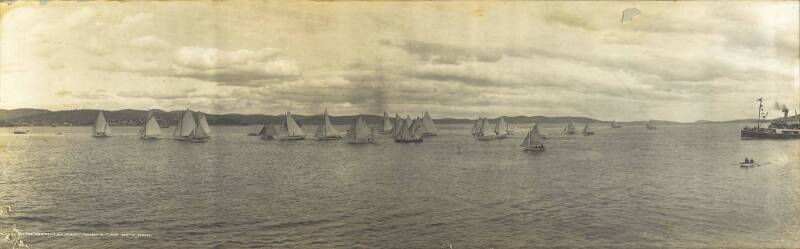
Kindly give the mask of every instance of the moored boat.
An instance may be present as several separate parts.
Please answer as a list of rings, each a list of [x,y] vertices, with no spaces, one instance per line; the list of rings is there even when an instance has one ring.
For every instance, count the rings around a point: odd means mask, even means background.
[[[766,121],[767,113],[764,112],[762,98],[756,99],[759,103],[757,124],[753,127],[744,127],[740,132],[740,136],[742,140],[767,139],[800,139],[800,115],[796,115],[791,117],[788,116],[788,109],[784,107],[780,109],[784,114],[782,118],[772,120],[766,128],[761,127],[761,123]]]

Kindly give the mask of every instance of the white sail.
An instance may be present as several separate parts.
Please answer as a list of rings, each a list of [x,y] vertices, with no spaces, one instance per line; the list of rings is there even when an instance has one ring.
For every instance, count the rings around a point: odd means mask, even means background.
[[[205,139],[210,137],[211,131],[208,124],[207,123],[205,116],[203,113],[198,113],[196,124],[197,124],[195,128],[189,136],[189,138],[193,139],[194,140],[200,140]]]
[[[199,113],[198,121],[197,122],[197,126],[202,128],[207,135],[208,135],[212,134],[212,130],[211,130],[206,118],[206,115],[203,113]]]
[[[521,146],[528,148],[536,147],[539,146],[543,145],[543,140],[542,136],[539,131],[538,126],[538,124],[534,124],[533,126],[526,136]]]
[[[475,122],[471,130],[471,134],[473,135],[477,135],[480,129],[480,125],[482,124],[482,117],[478,117]]]
[[[261,135],[265,137],[275,137],[279,135],[279,134],[275,127],[271,124],[266,124],[268,125],[264,125],[263,133]]]
[[[423,116],[421,125],[423,126],[424,132],[427,135],[435,135],[438,133],[438,129],[436,128],[434,123],[429,113],[426,111]]]
[[[161,134],[161,131],[159,126],[155,118],[150,111],[148,114],[145,123],[140,130],[139,135],[141,137],[153,137]]]
[[[593,132],[589,126],[588,123],[586,123],[582,131],[582,133],[587,134],[587,133],[591,133]]]
[[[305,136],[304,132],[302,130],[293,118],[290,112],[286,112],[285,119],[283,124],[282,131],[286,137],[298,137]]]
[[[181,117],[178,121],[178,123],[173,133],[173,137],[180,138],[184,138],[189,137],[197,126],[190,110],[186,109],[183,113]]]
[[[333,126],[328,115],[327,110],[325,110],[321,118],[321,123],[318,127],[315,133],[315,137],[318,138],[328,137],[333,136],[338,136],[338,132]]]
[[[384,111],[383,126],[380,132],[389,132],[393,130],[393,125],[387,113],[385,112]]]
[[[111,130],[109,125],[105,117],[104,116],[102,111],[100,111],[96,119],[96,121],[94,125],[94,134],[99,135],[103,135],[110,134]]]
[[[419,138],[425,135],[430,133],[426,128],[424,124],[424,119],[416,118],[412,124],[411,130],[411,134],[414,139]]]
[[[409,124],[410,120],[406,119],[401,119],[400,121],[400,125],[398,129],[398,133],[395,138],[395,140],[400,141],[407,141],[411,140],[411,136],[410,134],[411,132],[409,128]]]
[[[571,121],[570,121],[565,129],[565,132],[568,133],[575,133],[574,123]]]
[[[510,134],[510,130],[507,123],[502,116],[498,119],[498,122],[495,127],[495,133],[499,135],[505,135]]]
[[[351,126],[348,136],[350,142],[367,142],[372,141],[372,134],[371,130],[368,126],[361,115],[354,122]]]
[[[397,113],[396,113],[395,117],[395,121],[392,130],[392,136],[396,138],[402,129],[401,128],[403,121]]]
[[[478,132],[477,136],[480,137],[487,137],[491,136],[496,135],[489,122],[488,123],[488,119],[484,118],[480,126],[480,130]]]

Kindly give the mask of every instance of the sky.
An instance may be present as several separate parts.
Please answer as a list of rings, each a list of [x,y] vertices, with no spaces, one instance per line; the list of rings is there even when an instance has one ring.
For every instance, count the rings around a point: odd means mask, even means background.
[[[302,114],[318,114],[327,108],[332,115],[430,112],[434,118],[464,118],[508,116],[583,116],[606,120],[631,121],[649,119],[683,121],[755,118],[757,99],[762,96],[773,118],[780,114],[771,108],[776,101],[795,109],[800,109],[800,34],[798,1],[734,2],[274,2],[247,1],[59,2],[18,1],[0,8],[0,109],[43,108],[54,110],[85,109],[192,109],[211,113],[278,114],[287,111]],[[631,7],[642,13],[623,23],[622,11]]]

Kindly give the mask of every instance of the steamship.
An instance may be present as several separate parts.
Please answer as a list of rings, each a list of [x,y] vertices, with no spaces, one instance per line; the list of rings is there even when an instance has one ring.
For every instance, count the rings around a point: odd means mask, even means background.
[[[764,110],[762,98],[756,99],[759,103],[757,126],[751,127],[745,127],[741,130],[740,134],[742,140],[755,139],[800,139],[800,115],[796,115],[791,117],[788,116],[789,109],[784,107],[780,109],[784,114],[782,118],[778,118],[771,121],[767,128],[761,127],[761,123],[766,121],[767,114]]]

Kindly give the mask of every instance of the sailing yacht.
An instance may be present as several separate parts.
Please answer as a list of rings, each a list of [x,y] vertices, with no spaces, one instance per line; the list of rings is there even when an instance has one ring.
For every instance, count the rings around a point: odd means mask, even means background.
[[[394,128],[393,124],[388,115],[385,111],[384,113],[383,121],[383,125],[378,133],[381,134],[392,134],[393,132],[393,128]]]
[[[545,147],[543,143],[542,135],[540,133],[538,128],[538,124],[534,123],[533,127],[531,129],[527,134],[521,145],[525,151],[544,151]]]
[[[160,127],[152,113],[153,112],[148,112],[145,122],[140,129],[138,133],[139,137],[143,139],[158,139],[158,135],[162,134],[161,133]]]
[[[424,130],[423,131],[423,136],[436,136],[438,132],[438,129],[436,128],[434,123],[428,111],[426,111],[423,116],[422,120],[421,125]]]
[[[571,121],[570,121],[567,126],[564,130],[563,133],[570,135],[572,135],[576,134],[574,126],[574,123]]]
[[[197,126],[196,122],[193,116],[191,111],[188,109],[182,113],[180,120],[179,118],[175,129],[172,135],[175,139],[182,140],[190,139],[190,136]]]
[[[287,112],[285,116],[284,120],[280,128],[280,134],[279,140],[285,141],[288,140],[305,140],[305,134],[293,118],[290,112]]]
[[[261,135],[261,139],[264,140],[271,140],[277,137],[278,137],[278,133],[275,127],[271,124],[266,124],[262,130],[263,132]]]
[[[246,135],[251,136],[262,136],[265,131],[266,126],[264,125],[258,125],[251,132]]]
[[[494,140],[499,138],[497,134],[491,127],[490,122],[489,124],[488,119],[484,118],[483,118],[480,125],[479,126],[478,132],[475,137],[479,140]]]
[[[588,123],[586,123],[582,131],[582,134],[585,136],[594,135],[594,134],[593,130],[589,127]]]
[[[611,124],[611,128],[621,128],[621,125],[618,124],[614,121],[616,120],[612,120]]]
[[[482,124],[482,120],[483,118],[479,116],[476,120],[471,130],[471,135],[475,136],[476,135],[478,134],[480,125]]]
[[[394,138],[395,142],[404,143],[423,142],[423,138],[417,135],[418,130],[415,130],[413,126],[412,121],[408,115],[407,118],[401,121],[401,124],[399,129],[398,135]]]
[[[102,111],[100,111],[96,119],[93,130],[93,136],[96,137],[107,137],[111,134],[111,130],[109,125],[105,117],[104,116]]]
[[[393,138],[396,138],[400,132],[403,121],[397,113],[396,113],[394,122],[391,133]]]
[[[318,140],[337,140],[342,139],[342,136],[337,133],[339,133],[333,126],[328,115],[327,110],[325,110],[321,118],[321,123],[318,127],[315,133],[314,137]]]
[[[210,135],[212,132],[209,126],[204,113],[199,112],[196,122],[196,126],[193,130],[188,137],[189,141],[194,142],[204,142],[210,139]]]
[[[494,129],[495,133],[497,134],[498,138],[504,138],[507,136],[512,134],[512,131],[509,126],[502,116],[498,118],[498,121]]]
[[[374,135],[373,130],[369,128],[361,115],[360,114],[351,126],[349,130],[348,137],[348,142],[352,144],[359,143],[370,143],[374,142]]]
[[[653,120],[650,120],[648,124],[646,124],[646,128],[649,130],[655,130],[657,129],[655,125]]]

